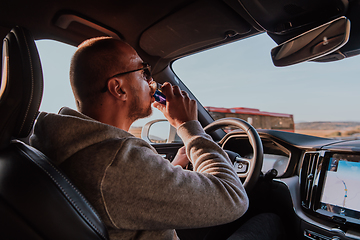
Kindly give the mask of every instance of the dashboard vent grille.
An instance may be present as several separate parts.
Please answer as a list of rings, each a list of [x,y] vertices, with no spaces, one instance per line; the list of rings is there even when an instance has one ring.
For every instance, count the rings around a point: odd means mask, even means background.
[[[302,203],[302,206],[308,209],[312,208],[311,207],[311,202],[313,191],[315,172],[318,164],[319,158],[319,152],[307,152],[309,153],[305,153],[303,160],[302,168],[300,178],[300,187],[301,185],[300,191]]]

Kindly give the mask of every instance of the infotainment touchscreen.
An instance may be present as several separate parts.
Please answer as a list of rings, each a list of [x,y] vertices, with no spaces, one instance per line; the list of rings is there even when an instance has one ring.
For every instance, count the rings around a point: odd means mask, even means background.
[[[345,219],[354,223],[360,224],[360,155],[334,154],[330,157],[328,166],[325,175],[323,189],[320,199],[320,207],[319,212],[328,216],[336,216]]]

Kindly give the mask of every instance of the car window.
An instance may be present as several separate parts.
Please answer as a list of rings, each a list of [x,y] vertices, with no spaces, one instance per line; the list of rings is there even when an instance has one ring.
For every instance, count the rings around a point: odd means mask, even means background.
[[[358,90],[360,86],[360,81],[358,81],[360,58],[354,57],[334,62],[322,63],[308,62],[286,67],[276,67],[271,63],[270,50],[277,45],[265,34],[261,34],[246,39],[183,58],[174,62],[172,66],[175,72],[194,94],[201,103],[210,111],[214,119],[218,118],[232,116],[240,117],[248,121],[257,128],[272,129],[302,133],[323,137],[340,138],[357,138],[360,133],[360,112],[358,108],[360,101],[360,95]]]
[[[41,61],[43,71],[44,85],[44,90],[42,102],[40,107],[40,111],[56,113],[60,110],[61,107],[65,106],[76,109],[76,107],[74,99],[69,80],[70,61],[72,56],[77,49],[73,46],[52,40],[38,40],[36,43]]]
[[[76,105],[70,84],[69,77],[70,62],[72,57],[76,50],[76,47],[53,40],[38,40],[36,43],[40,57],[43,70],[44,82],[44,92],[42,102],[40,107],[40,111],[56,113],[64,106],[76,109]],[[144,119],[140,119],[133,124],[130,130],[136,137],[141,137],[141,131],[144,124],[154,119],[162,119],[164,118],[161,112],[153,107],[153,113],[151,117]]]

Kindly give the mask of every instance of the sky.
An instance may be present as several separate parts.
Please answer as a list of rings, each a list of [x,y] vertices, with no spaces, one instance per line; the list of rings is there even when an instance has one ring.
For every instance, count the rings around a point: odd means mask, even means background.
[[[360,100],[360,83],[359,79],[360,57],[355,57],[331,63],[319,63],[309,62],[287,67],[274,67],[270,55],[271,49],[277,45],[264,33],[253,37],[181,59],[174,62],[173,69],[178,76],[191,90],[204,106],[225,107],[241,107],[256,108],[262,111],[293,114],[295,122],[316,121],[360,121],[360,112],[358,108]],[[43,69],[45,81],[43,102],[40,111],[57,112],[63,105],[76,109],[69,81],[69,66],[71,57],[76,49],[71,46],[49,40],[42,40],[37,42]],[[155,112],[153,118],[163,118],[159,112]]]
[[[256,108],[263,111],[293,114],[295,122],[312,121],[360,121],[360,113],[358,109],[360,98],[359,90],[360,84],[359,77],[360,57],[355,57],[331,63],[322,63],[308,62],[286,67],[274,67],[270,55],[271,49],[277,45],[265,33],[233,44],[223,46],[208,52],[188,57],[190,59],[181,59],[173,64],[179,76],[205,106],[226,107],[243,107]]]
[[[76,109],[75,103],[70,84],[69,77],[70,60],[76,49],[75,47],[50,40],[41,40],[36,42],[42,65],[44,82],[44,90],[42,102],[40,107],[40,111],[43,111],[57,113],[61,107],[66,106]]]

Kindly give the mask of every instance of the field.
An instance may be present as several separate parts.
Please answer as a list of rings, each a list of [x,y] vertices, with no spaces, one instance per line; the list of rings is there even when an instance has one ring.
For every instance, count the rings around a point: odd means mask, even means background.
[[[320,137],[335,138],[360,138],[360,122],[304,122],[300,123],[295,123],[295,132],[298,133],[316,136]]]

